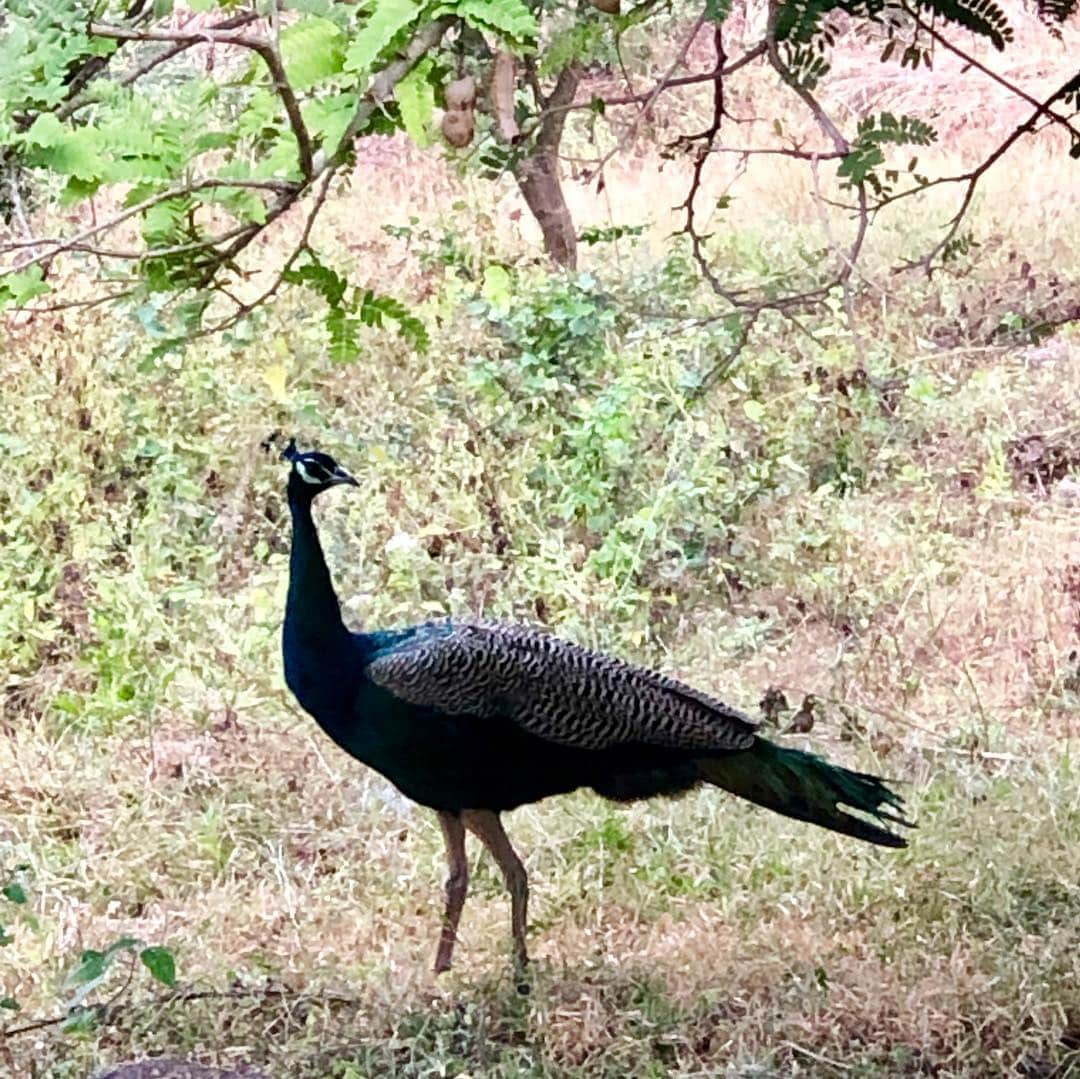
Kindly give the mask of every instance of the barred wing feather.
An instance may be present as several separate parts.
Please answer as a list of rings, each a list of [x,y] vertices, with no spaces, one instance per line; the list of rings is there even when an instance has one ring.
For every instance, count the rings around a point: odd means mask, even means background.
[[[543,739],[577,748],[602,749],[630,742],[673,748],[717,752],[747,749],[753,744],[757,724],[750,717],[720,701],[664,675],[589,650],[528,626],[511,623],[445,623],[431,626],[375,658],[366,670],[372,681],[414,705],[430,707],[452,714],[508,719]]]

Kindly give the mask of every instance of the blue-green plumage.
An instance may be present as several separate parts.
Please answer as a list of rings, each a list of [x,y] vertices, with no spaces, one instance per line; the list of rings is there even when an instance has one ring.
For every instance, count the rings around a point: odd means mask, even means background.
[[[332,486],[356,482],[326,454],[299,454],[292,444],[284,455],[293,463],[287,493],[294,527],[282,648],[287,683],[301,704],[341,748],[390,779],[407,797],[438,812],[447,838],[452,883],[468,872],[463,862],[463,826],[475,831],[501,863],[514,899],[515,948],[524,962],[524,873],[497,819],[500,812],[586,786],[615,801],[676,794],[703,783],[714,784],[767,808],[881,845],[905,846],[902,837],[840,807],[845,806],[889,823],[904,824],[901,799],[877,778],[835,766],[814,755],[772,744],[758,735],[754,721],[721,701],[667,677],[579,647],[529,627],[505,623],[428,623],[399,630],[354,634],[345,627],[311,514],[312,498]],[[448,883],[448,906],[436,969],[447,968],[464,891]]]

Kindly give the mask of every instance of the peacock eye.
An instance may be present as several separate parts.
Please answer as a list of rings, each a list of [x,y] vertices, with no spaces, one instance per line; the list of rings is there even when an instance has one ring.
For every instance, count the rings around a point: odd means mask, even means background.
[[[301,459],[295,459],[294,466],[296,471],[302,480],[313,485],[324,484],[328,478],[325,473],[325,469],[316,462],[310,461],[306,462]]]

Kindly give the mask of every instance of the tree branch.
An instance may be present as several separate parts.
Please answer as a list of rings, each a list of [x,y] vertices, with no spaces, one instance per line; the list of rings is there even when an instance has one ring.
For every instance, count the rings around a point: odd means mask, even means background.
[[[780,5],[780,0],[769,0],[769,10],[766,34],[766,53],[769,63],[776,71],[782,80],[805,104],[822,130],[833,144],[835,150],[842,155],[846,155],[850,150],[850,144],[810,91],[797,78],[781,57],[775,34]]]
[[[328,197],[330,185],[337,170],[338,165],[331,165],[324,172],[313,204],[309,212],[299,241],[271,284],[254,301],[240,302],[234,299],[237,309],[232,315],[195,335],[202,336],[214,334],[230,328],[274,296],[283,284],[288,273],[302,253],[310,249],[310,238],[316,220]]]
[[[636,134],[642,122],[652,106],[666,88],[678,69],[683,65],[696,37],[707,20],[707,15],[703,12],[694,23],[682,46],[665,74],[656,84],[643,101],[641,108],[628,129],[608,152],[600,159],[593,173],[602,180],[603,171],[606,165]]]
[[[1021,88],[1004,77],[986,66],[945,37],[930,24],[923,21],[917,13],[905,4],[904,9],[918,27],[945,49],[963,61],[965,65],[974,68],[1035,108],[1036,112],[1029,124],[1033,125],[1038,116],[1043,115],[1052,121],[1065,127],[1076,139],[1080,141],[1080,130],[1072,124],[1068,118],[1050,108],[1051,104],[1060,97],[1062,90],[1058,91],[1044,102],[1040,102]],[[1030,128],[1025,124],[1025,130]]]
[[[128,220],[165,201],[186,196],[202,190],[221,188],[249,188],[275,190],[282,193],[282,198],[290,198],[294,202],[300,191],[297,185],[281,181],[239,180],[210,178],[191,182],[181,187],[169,189],[151,196],[105,220],[91,225],[70,238],[43,238],[21,241],[12,241],[0,246],[0,254],[26,247],[46,245],[52,248],[20,264],[20,270],[49,260],[65,250],[76,248],[103,232],[111,230]],[[217,241],[208,240],[206,247]],[[147,257],[151,257],[153,252],[147,252]],[[0,272],[0,280],[5,275]]]
[[[449,16],[445,16],[419,30],[402,50],[398,58],[390,63],[375,76],[367,93],[361,101],[329,159],[335,165],[343,162],[350,152],[353,141],[366,125],[373,112],[393,96],[394,88],[426,54],[440,43],[453,21]]]
[[[873,208],[875,214],[887,205],[925,190],[932,186],[947,183],[967,183],[959,209],[948,223],[947,232],[931,251],[919,259],[905,261],[894,273],[922,267],[930,273],[932,263],[948,246],[954,239],[973,200],[977,186],[983,176],[1020,138],[1034,130],[1038,117],[1045,115],[1055,115],[1049,112],[1048,106],[1059,99],[1064,89],[1072,82],[1071,78],[1042,102],[1032,99],[1021,93],[1025,100],[1031,101],[1035,107],[1030,117],[1020,125],[989,154],[980,164],[967,173],[956,176],[939,178],[928,184],[906,190],[878,202]],[[1061,121],[1071,130],[1067,121]]]
[[[118,85],[126,87],[131,85],[154,69],[195,45],[207,43],[208,38],[199,35],[176,43],[160,52],[118,79]],[[81,109],[95,103],[98,98],[89,94],[77,94],[53,111],[58,119],[65,120]],[[254,12],[244,12],[226,19],[212,27],[210,31],[226,31],[240,28],[258,20],[259,16]]]
[[[65,251],[80,251],[103,257],[144,260],[205,251],[191,265],[201,274],[194,287],[209,287],[222,268],[228,265],[261,234],[292,207],[321,179],[321,184],[307,220],[302,239],[271,288],[252,304],[240,304],[240,309],[209,332],[228,327],[278,290],[286,273],[307,246],[315,220],[325,204],[332,179],[351,148],[351,142],[364,127],[373,112],[392,96],[395,87],[425,54],[437,45],[453,21],[448,16],[419,30],[396,58],[377,74],[346,131],[330,155],[315,154],[295,96],[286,79],[280,54],[269,40],[242,31],[254,19],[247,13],[198,32],[162,29],[135,30],[127,27],[91,24],[90,33],[120,41],[160,41],[171,47],[125,76],[127,84],[194,45],[207,42],[246,48],[259,54],[268,67],[297,142],[303,181],[209,178],[191,181],[154,194],[103,221],[91,223],[72,237],[29,238],[0,245],[0,254],[27,248],[46,248],[16,267],[0,272],[0,281],[8,273],[46,262]],[[244,222],[226,232],[200,240],[140,252],[107,248],[90,242],[161,203],[213,188],[247,188],[277,193],[262,220]]]
[[[311,139],[303,120],[298,101],[288,81],[280,55],[273,42],[263,36],[251,36],[237,29],[223,29],[218,27],[202,30],[197,33],[157,29],[139,30],[91,22],[89,29],[90,35],[124,41],[151,41],[172,42],[187,48],[202,41],[237,46],[257,53],[265,63],[270,73],[275,91],[281,100],[297,144],[300,169],[305,180],[310,182],[314,177]]]

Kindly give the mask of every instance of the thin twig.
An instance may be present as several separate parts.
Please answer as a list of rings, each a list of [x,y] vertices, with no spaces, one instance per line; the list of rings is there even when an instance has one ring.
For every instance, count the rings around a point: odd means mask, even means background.
[[[40,306],[27,306],[10,308],[9,310],[21,311],[33,316],[64,311],[74,309],[88,309],[110,303],[127,297],[133,294],[135,288],[128,288],[89,299],[67,301]]]
[[[810,111],[818,125],[830,140],[838,153],[845,155],[850,152],[850,144],[807,87],[801,83],[781,57],[775,34],[780,5],[779,0],[770,0],[766,39],[766,53],[769,63],[779,75],[781,79],[804,103]]]
[[[782,156],[815,163],[825,161],[841,159],[847,156],[847,152],[837,151],[811,151],[790,147],[738,147],[714,146],[709,149],[708,153],[724,153],[748,157],[758,155],[765,155]]]
[[[699,74],[662,79],[649,90],[636,94],[619,97],[599,98],[605,109],[644,104],[655,94],[658,85],[662,93],[680,87],[715,82],[717,72],[712,71]],[[748,64],[764,55],[766,51],[766,45],[764,41],[754,46],[736,60],[724,67],[721,75],[726,78]],[[547,106],[533,118],[540,121],[548,112],[592,109],[597,98],[593,97],[589,101],[568,103],[558,106]],[[537,100],[543,100],[542,94],[537,94]]]
[[[122,87],[130,86],[159,66],[192,47],[201,44],[213,43],[211,39],[200,33],[185,40],[179,41],[158,53],[117,80],[117,84]],[[78,111],[97,102],[97,97],[89,94],[79,94],[66,102],[54,111],[57,118],[63,120],[68,118]],[[208,28],[208,33],[223,32],[247,26],[261,17],[256,12],[242,12]]]
[[[598,181],[602,180],[604,168],[616,154],[620,152],[637,133],[641,124],[658,98],[662,94],[677,70],[685,64],[687,55],[699,32],[707,20],[707,15],[703,12],[697,19],[679,51],[666,72],[645,97],[638,113],[627,129],[608,152],[597,163],[594,173]]]
[[[1057,89],[1042,103],[1035,101],[1035,109],[1029,118],[1020,125],[989,154],[982,162],[968,173],[957,176],[937,179],[918,188],[913,188],[879,201],[874,207],[875,214],[888,205],[933,186],[945,183],[965,182],[966,186],[960,206],[954,216],[950,219],[946,233],[934,248],[919,259],[906,261],[893,272],[901,272],[911,269],[922,268],[930,272],[932,263],[953,241],[973,200],[978,184],[983,176],[1020,138],[1034,130],[1038,116],[1047,114],[1047,106],[1060,97],[1067,83]],[[1069,131],[1074,131],[1071,125],[1064,121]],[[1026,100],[1030,100],[1027,95],[1021,94]]]
[[[106,1024],[123,1012],[143,1008],[155,1008],[204,1000],[223,1000],[276,999],[318,1004],[357,1006],[361,1003],[360,999],[334,993],[311,993],[269,986],[249,989],[236,986],[225,990],[176,990],[151,997],[146,1000],[132,1004],[121,1005],[113,997],[109,1003],[92,1006]],[[6,1039],[61,1024],[69,1020],[69,1013],[31,1021],[21,1026],[0,1029],[0,1039]]]
[[[111,230],[128,220],[165,201],[184,197],[202,190],[234,187],[251,188],[261,188],[280,191],[286,196],[299,196],[299,186],[278,181],[260,181],[211,178],[190,182],[182,187],[172,188],[149,197],[129,207],[110,218],[92,224],[73,237],[67,239],[55,238],[40,239],[39,243],[50,246],[51,250],[39,254],[21,265],[20,269],[48,260],[62,251],[79,245],[104,231]],[[19,240],[0,246],[0,253],[27,245]],[[5,271],[0,278],[10,271]]]
[[[237,305],[237,310],[227,318],[198,332],[193,336],[204,336],[221,332],[230,328],[274,296],[283,284],[288,273],[302,253],[310,249],[310,237],[316,220],[328,197],[330,185],[337,171],[337,165],[326,168],[311,209],[308,214],[300,239],[270,286],[254,300],[246,303],[233,300]]]

